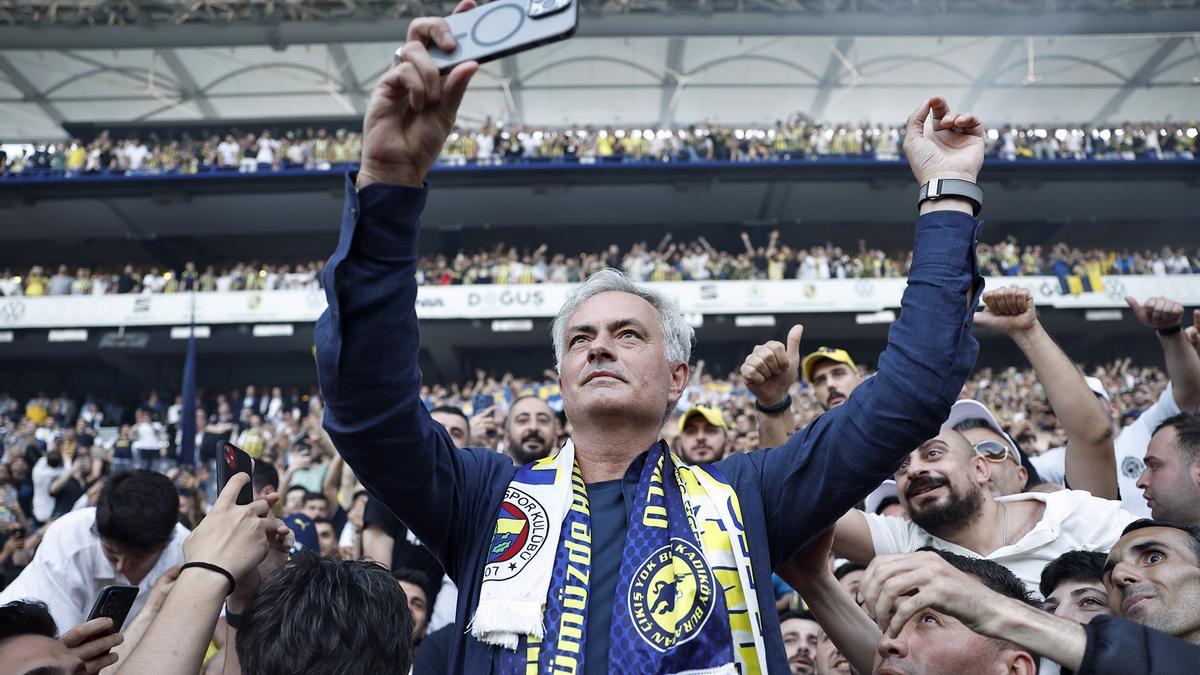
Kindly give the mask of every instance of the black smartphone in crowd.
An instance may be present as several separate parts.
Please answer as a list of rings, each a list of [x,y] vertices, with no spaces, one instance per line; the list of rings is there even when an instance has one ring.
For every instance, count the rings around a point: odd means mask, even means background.
[[[139,587],[130,585],[108,585],[101,590],[87,618],[88,621],[103,617],[107,617],[113,620],[113,627],[109,634],[120,631],[139,593]]]
[[[245,452],[226,440],[223,446],[222,460],[218,462],[218,492],[223,491],[229,480],[237,473],[245,473],[248,477],[252,477],[253,465],[253,459]],[[249,481],[239,492],[236,503],[240,505],[250,504],[253,499],[252,485]]]
[[[473,60],[483,63],[572,37],[577,30],[579,14],[578,0],[493,0],[474,9],[445,17],[457,44],[453,51],[446,52],[432,45],[428,50],[433,61],[443,73],[462,63]],[[396,50],[395,62],[400,63],[402,46]]]

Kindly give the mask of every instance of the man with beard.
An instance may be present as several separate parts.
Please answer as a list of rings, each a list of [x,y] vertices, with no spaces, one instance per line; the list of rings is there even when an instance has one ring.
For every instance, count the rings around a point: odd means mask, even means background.
[[[1135,485],[1141,489],[1155,519],[1193,526],[1200,526],[1200,414],[1184,413],[1167,419],[1155,431],[1145,455],[1145,469]]]
[[[895,475],[897,492],[912,521],[851,510],[837,524],[833,552],[864,565],[876,556],[912,552],[926,546],[992,560],[1010,569],[1036,594],[1043,566],[1070,550],[1106,551],[1118,540],[1121,530],[1136,517],[1120,508],[1120,503],[1094,497],[1087,492],[1066,490],[1050,493],[1023,493],[996,498],[987,487],[994,463],[982,456],[960,433],[944,426],[938,436],[922,444],[903,461]]]
[[[557,417],[547,403],[535,395],[526,395],[516,399],[511,406],[504,425],[505,436],[504,451],[513,461],[515,466],[520,467],[547,456],[556,449],[559,430]]]
[[[697,405],[686,412],[679,420],[679,435],[677,443],[680,458],[689,465],[705,464],[720,460],[725,456],[728,443],[727,425],[720,410],[704,406]]]
[[[791,675],[814,675],[818,643],[822,628],[808,614],[797,610],[789,610],[780,615],[779,622]]]
[[[929,554],[880,557],[871,564],[861,592],[865,609],[890,636],[912,620],[931,612],[967,626],[980,635],[1006,641],[1050,660],[1079,675],[1151,675],[1195,672],[1200,659],[1200,529],[1142,518],[1128,526],[1107,557],[1102,576],[1113,615],[1095,615],[1084,625],[1001,596]]]
[[[799,345],[802,327],[796,324],[789,332],[786,345],[774,340],[757,346],[742,364],[740,372],[755,400],[759,437],[757,447],[778,447],[796,430],[790,389],[797,379],[798,369],[813,387],[818,404],[826,411],[844,403],[863,379],[850,355],[845,350],[822,347],[805,357],[802,363],[799,358]]]

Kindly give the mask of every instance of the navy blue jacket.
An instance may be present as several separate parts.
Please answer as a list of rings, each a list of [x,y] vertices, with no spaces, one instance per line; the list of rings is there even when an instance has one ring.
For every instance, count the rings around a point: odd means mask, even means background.
[[[1118,617],[1099,615],[1084,627],[1087,635],[1087,641],[1084,658],[1076,675],[1177,675],[1200,672],[1200,647],[1185,641]]]
[[[323,274],[329,306],[317,323],[316,341],[321,389],[326,403],[325,425],[335,446],[371,494],[385,502],[438,558],[460,590],[456,625],[468,626],[479,598],[482,572],[503,492],[516,471],[507,456],[480,449],[456,450],[445,430],[430,417],[420,399],[419,334],[415,308],[419,221],[428,190],[376,184],[356,192],[351,175],[345,183],[346,196],[339,243]],[[909,451],[936,435],[974,364],[979,346],[971,334],[973,312],[983,287],[974,254],[980,222],[962,213],[934,212],[917,221],[912,267],[899,321],[893,323],[877,374],[860,385],[846,403],[820,417],[780,447],[731,457],[717,464],[740,496],[771,672],[788,673],[770,582],[772,569],[829,526],[892,473]],[[453,644],[449,673],[493,673],[495,649],[459,633]],[[624,474],[625,507],[632,505],[644,452]]]

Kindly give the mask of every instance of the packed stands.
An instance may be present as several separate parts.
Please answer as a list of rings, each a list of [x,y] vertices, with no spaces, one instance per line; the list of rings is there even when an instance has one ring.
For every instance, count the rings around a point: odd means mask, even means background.
[[[702,125],[670,129],[573,127],[562,129],[515,127],[490,119],[479,129],[460,128],[449,136],[439,161],[446,166],[499,165],[557,162],[588,164],[719,161],[726,162],[839,159],[899,160],[903,134],[901,127],[867,123],[830,123],[796,115],[769,128],[736,128]],[[283,128],[247,132],[230,130],[201,137],[154,132],[120,139],[104,132],[93,139],[0,146],[0,175],[35,177],[71,177],[91,175],[148,175],[226,172],[337,171],[357,163],[363,145],[360,133],[343,128],[293,129]],[[988,157],[1005,161],[1034,160],[1193,160],[1200,142],[1195,124],[1146,122],[1105,129],[1086,125],[1051,128],[1001,126],[989,130]]]

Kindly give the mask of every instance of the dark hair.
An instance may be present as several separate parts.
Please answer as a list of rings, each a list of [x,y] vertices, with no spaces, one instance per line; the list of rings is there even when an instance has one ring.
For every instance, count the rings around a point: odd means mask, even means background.
[[[891,506],[900,504],[899,496],[888,496],[881,499],[875,510],[875,515],[881,515],[884,510]]]
[[[961,421],[953,427],[953,430],[960,433],[970,430],[986,430],[994,432],[996,431],[988,424],[986,420],[979,418],[968,418]]]
[[[798,609],[787,609],[780,613],[778,619],[781,625],[786,621],[795,619],[804,620],[815,621],[814,617],[809,611]]]
[[[268,675],[364,673],[407,675],[413,659],[413,620],[402,590],[385,569],[374,562],[321,558],[310,552],[302,552],[263,582],[245,614],[243,628],[237,632],[236,649],[242,671],[248,675]]]
[[[253,489],[260,493],[268,486],[278,489],[279,483],[279,474],[276,468],[270,463],[263,461],[255,461],[252,474],[252,479]]]
[[[1182,531],[1189,535],[1190,538],[1189,543],[1195,556],[1200,560],[1200,527],[1181,524],[1165,521],[1147,518],[1137,520],[1129,524],[1122,532],[1121,537],[1123,537],[1131,532],[1142,529],[1154,527],[1158,527],[1174,529]]]
[[[169,478],[155,472],[144,470],[136,470],[110,477],[99,495],[96,511],[96,532],[103,538],[139,551],[150,552],[161,550],[170,541],[177,521],[179,504],[176,490]]]
[[[395,580],[413,584],[423,589],[426,596],[426,603],[429,604],[434,595],[429,576],[419,570],[411,568],[401,567],[393,570],[391,574]]]
[[[1200,456],[1200,414],[1189,412],[1184,412],[1171,417],[1163,421],[1154,431],[1154,436],[1166,428],[1175,428],[1177,435],[1176,444],[1180,453],[1189,462],[1195,462]]]
[[[306,491],[302,503],[306,503],[315,500],[321,500],[325,502],[328,507],[329,504],[329,500],[325,493]]]
[[[1102,552],[1078,550],[1066,552],[1046,565],[1042,571],[1039,585],[1039,589],[1043,597],[1049,597],[1058,586],[1065,581],[1089,582],[1102,580],[1106,554]]]
[[[839,581],[849,574],[856,571],[865,571],[866,567],[852,562],[846,562],[839,566],[834,571],[834,576]]]
[[[306,496],[310,492],[304,486],[297,484],[293,484],[288,487],[284,492],[285,496],[289,494],[295,490],[302,490]]]
[[[932,551],[958,570],[976,578],[988,588],[1000,594],[1020,601],[1040,609],[1042,604],[1032,596],[1024,584],[1007,568],[993,561],[959,555],[948,551],[936,549],[927,546],[917,550],[922,551]]]
[[[25,635],[39,635],[54,639],[57,635],[57,626],[45,603],[38,601],[17,600],[0,606],[0,642]]]
[[[440,405],[430,410],[430,414],[437,413],[441,413],[455,415],[461,417],[468,426],[469,429],[470,422],[469,419],[462,409],[456,406],[448,405]]]

